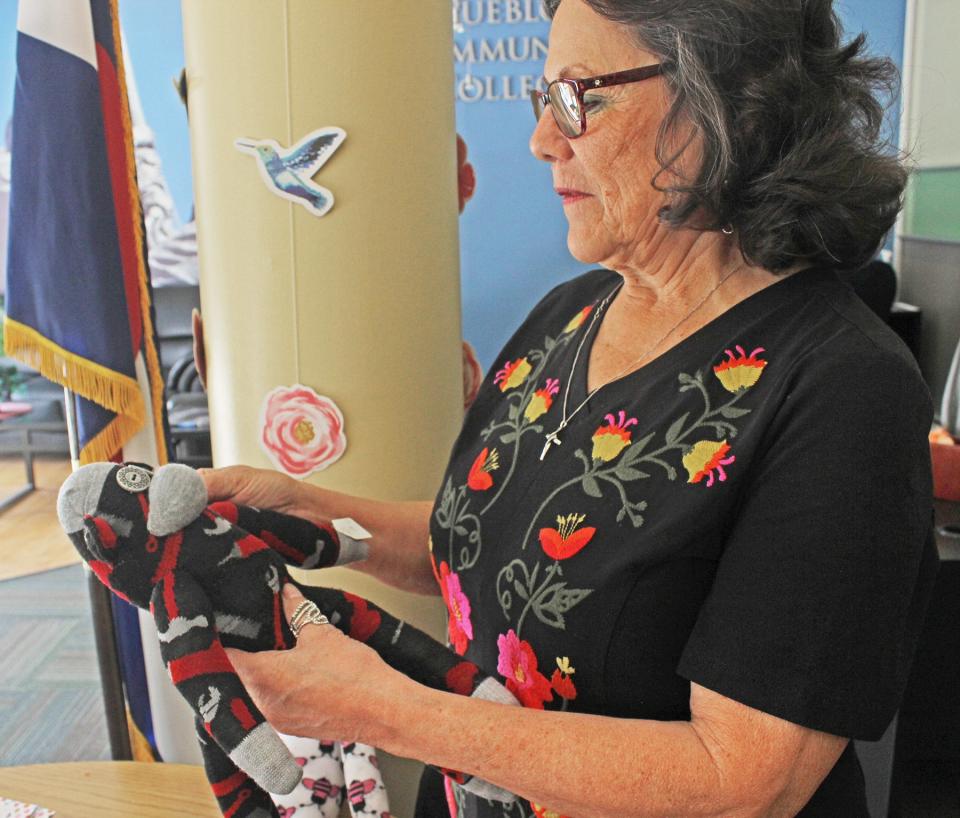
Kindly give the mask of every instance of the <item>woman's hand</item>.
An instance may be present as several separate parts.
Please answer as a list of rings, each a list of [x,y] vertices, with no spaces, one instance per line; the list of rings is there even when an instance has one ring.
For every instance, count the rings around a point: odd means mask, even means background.
[[[431,506],[429,501],[386,502],[353,496],[296,480],[278,471],[239,465],[222,468],[198,470],[207,488],[209,503],[224,500],[293,515],[320,525],[329,525],[334,518],[352,518],[372,533],[369,557],[362,562],[352,563],[349,567],[369,574],[394,587],[420,594],[435,595],[439,592],[430,563],[427,547]]]
[[[376,716],[393,703],[403,701],[416,686],[409,678],[391,668],[368,646],[347,636],[332,625],[307,624],[301,631],[295,647],[290,650],[249,653],[234,649],[227,649],[228,656],[260,711],[277,730],[287,734],[330,740],[377,742],[380,726]],[[293,584],[286,584],[282,598],[287,621],[304,598]]]
[[[210,503],[227,500],[243,505],[247,505],[292,514],[299,505],[300,484],[294,479],[278,471],[239,465],[215,469],[199,469],[198,472],[204,481]]]

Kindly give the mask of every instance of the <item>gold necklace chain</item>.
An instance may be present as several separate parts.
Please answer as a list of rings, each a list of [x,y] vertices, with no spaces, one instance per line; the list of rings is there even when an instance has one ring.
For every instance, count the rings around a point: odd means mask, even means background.
[[[604,387],[617,380],[655,351],[679,327],[695,314],[706,302],[726,281],[743,268],[742,263],[726,275],[685,315],[640,356],[629,363],[611,379],[590,391],[581,403],[568,415],[567,408],[570,388],[582,348],[594,325],[611,300],[623,286],[622,281],[605,297],[596,310],[577,348],[564,391],[561,421],[553,432],[545,434],[545,443],[539,459],[543,461],[552,447],[561,445],[560,434],[579,411]]]

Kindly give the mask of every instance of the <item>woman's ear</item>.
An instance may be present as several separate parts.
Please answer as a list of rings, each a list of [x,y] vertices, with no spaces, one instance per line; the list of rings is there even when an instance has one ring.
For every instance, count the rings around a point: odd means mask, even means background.
[[[105,483],[117,464],[103,462],[86,465],[71,474],[63,484],[58,495],[57,512],[60,523],[68,535],[84,529],[84,520],[89,515],[96,515]]]
[[[156,470],[152,477],[148,491],[149,507],[147,526],[149,532],[157,537],[166,536],[180,530],[197,518],[208,504],[208,499],[205,484],[196,470],[181,464],[167,464]]]

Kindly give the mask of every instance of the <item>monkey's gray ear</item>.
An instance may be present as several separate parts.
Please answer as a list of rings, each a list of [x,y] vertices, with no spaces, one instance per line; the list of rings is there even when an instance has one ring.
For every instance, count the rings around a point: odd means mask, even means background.
[[[206,486],[197,471],[185,465],[173,463],[162,466],[154,472],[148,489],[149,511],[147,522],[148,531],[155,536],[166,536],[180,530],[197,518],[208,504]]]
[[[104,486],[115,464],[105,462],[89,464],[72,473],[62,485],[57,499],[57,515],[62,526],[68,534],[84,529],[84,516],[96,512]]]

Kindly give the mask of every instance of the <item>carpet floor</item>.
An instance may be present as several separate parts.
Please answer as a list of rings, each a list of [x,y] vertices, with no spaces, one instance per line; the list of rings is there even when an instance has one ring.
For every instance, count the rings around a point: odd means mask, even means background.
[[[0,766],[47,762],[86,760],[108,760],[110,755],[85,578],[80,564],[0,582]]]

